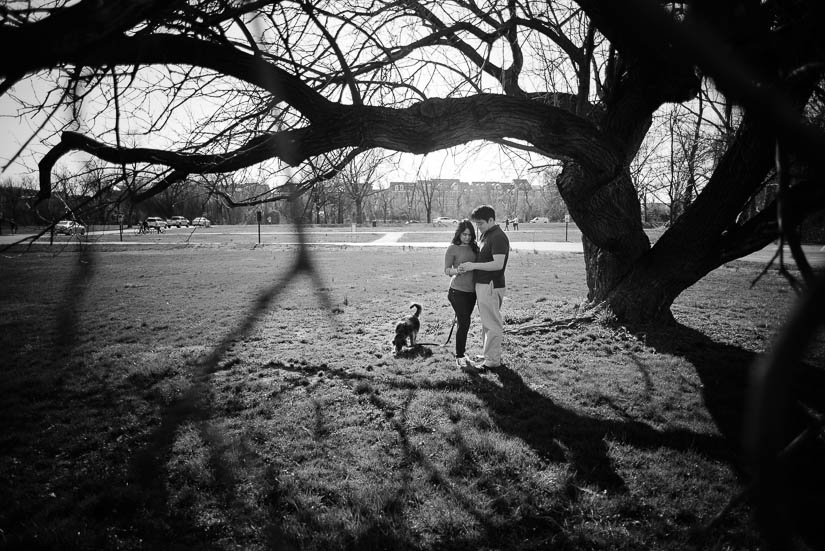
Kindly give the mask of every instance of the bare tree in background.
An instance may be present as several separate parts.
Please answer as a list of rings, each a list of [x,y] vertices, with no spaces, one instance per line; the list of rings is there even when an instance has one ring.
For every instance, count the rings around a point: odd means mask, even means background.
[[[454,187],[453,183],[443,182],[438,186],[433,197],[433,210],[441,215],[446,215],[449,208],[448,199]]]
[[[532,192],[532,188],[529,182],[519,178],[516,182],[516,188],[515,192],[517,198],[516,202],[518,206],[518,211],[514,213],[519,217],[520,221],[525,221],[531,217],[532,217],[532,202],[531,198]]]
[[[547,168],[542,171],[542,184],[539,189],[539,193],[542,203],[540,207],[540,215],[548,217],[550,221],[561,221],[566,212],[566,208],[556,185],[556,181],[559,175],[559,169],[555,167]]]
[[[378,210],[380,211],[383,221],[386,222],[391,211],[392,205],[392,196],[389,189],[384,188],[380,190],[375,196],[377,201],[378,206]]]
[[[10,179],[6,179],[0,183],[0,220],[8,221],[15,220],[18,224],[24,219],[20,216],[23,212],[26,206],[26,197],[31,194],[31,191],[27,191],[28,188],[24,186],[15,186]],[[0,231],[2,231],[2,223],[0,223]]]
[[[668,168],[665,179],[664,191],[668,199],[669,213],[669,222],[672,224],[690,204],[697,194],[700,186],[704,185],[706,179],[703,174],[699,174],[700,164],[706,156],[699,153],[703,140],[704,103],[701,93],[696,103],[697,111],[692,112],[675,105],[668,113],[669,144],[668,151],[669,155],[667,164]]]
[[[420,191],[418,182],[415,182],[410,185],[406,185],[403,189],[403,209],[407,220],[412,220],[416,218],[417,214],[417,205],[418,201],[417,199]]]
[[[365,224],[364,209],[366,199],[379,191],[376,187],[379,167],[383,164],[384,158],[379,151],[372,150],[361,154],[345,166],[334,178],[340,185],[344,193],[349,199],[354,207],[354,221],[359,224]]]
[[[416,185],[419,191],[420,202],[424,210],[425,218],[425,222],[429,224],[432,222],[432,212],[435,198],[437,193],[443,184],[439,179],[425,178],[417,180]]]

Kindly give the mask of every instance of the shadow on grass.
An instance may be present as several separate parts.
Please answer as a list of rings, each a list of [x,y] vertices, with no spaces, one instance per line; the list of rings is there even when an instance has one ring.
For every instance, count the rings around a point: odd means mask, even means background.
[[[78,263],[67,284],[67,291],[63,296],[63,302],[56,308],[57,314],[57,343],[60,349],[70,349],[77,338],[77,331],[79,320],[80,305],[91,287],[93,277],[95,272],[96,258],[89,248],[79,243]]]
[[[209,536],[187,522],[182,527],[180,522],[160,512],[166,509],[162,477],[156,476],[161,466],[151,471],[154,478],[144,484],[135,484],[141,477],[123,476],[129,453],[119,453],[106,446],[107,419],[99,413],[112,410],[113,419],[117,419],[116,391],[99,385],[97,375],[84,370],[89,366],[83,360],[87,353],[83,347],[90,337],[84,329],[84,310],[88,298],[94,291],[98,254],[79,241],[76,257],[66,244],[54,256],[65,254],[72,260],[71,267],[53,311],[44,313],[39,326],[26,330],[26,338],[17,338],[3,353],[4,358],[26,357],[19,348],[30,344],[29,334],[43,334],[39,358],[3,378],[0,396],[21,401],[18,407],[29,415],[14,414],[14,419],[3,427],[12,438],[0,438],[0,453],[15,452],[22,446],[41,446],[34,454],[36,468],[48,473],[47,484],[55,490],[47,494],[27,481],[9,479],[10,488],[6,489],[5,472],[0,477],[0,492],[6,500],[0,507],[0,549],[110,549],[115,538],[135,534],[153,548],[170,548],[178,527],[195,536],[199,549],[210,549]],[[162,462],[161,454],[152,454],[152,460]],[[101,460],[100,464],[91,463],[86,456]],[[25,433],[36,431],[31,439]],[[93,425],[98,433],[88,432]]]
[[[668,448],[682,451],[693,450],[715,460],[727,460],[731,457],[724,440],[716,436],[696,433],[688,430],[658,430],[642,422],[599,418],[582,414],[558,405],[551,400],[527,386],[519,374],[503,365],[494,371],[502,386],[481,377],[474,377],[473,390],[488,406],[492,415],[501,429],[523,440],[548,461],[571,463],[575,475],[571,480],[612,492],[622,492],[626,490],[625,482],[615,470],[608,454],[609,440],[619,440],[642,449]]]
[[[257,295],[240,324],[230,329],[221,341],[196,365],[191,386],[182,397],[163,411],[161,423],[152,435],[147,445],[135,455],[132,467],[134,482],[146,493],[148,509],[160,515],[160,520],[175,523],[165,535],[161,530],[162,537],[191,533],[196,540],[185,544],[212,549],[214,536],[195,527],[190,520],[167,514],[169,492],[164,484],[165,461],[170,455],[178,430],[188,423],[196,423],[203,438],[208,444],[210,465],[214,472],[223,477],[213,489],[223,503],[228,504],[233,501],[233,483],[232,468],[217,450],[223,437],[218,431],[206,427],[205,421],[212,410],[209,394],[212,383],[212,374],[228,367],[221,363],[233,344],[251,331],[278,297],[284,293],[290,283],[302,275],[309,277],[318,290],[316,294],[322,308],[326,311],[331,311],[329,299],[323,290],[322,282],[308,251],[302,248],[293,265],[272,284]],[[268,549],[291,549],[283,540],[279,526],[275,525],[265,532],[270,539]],[[242,519],[237,523],[230,519],[229,525],[236,531],[235,524],[243,524]],[[227,512],[235,510],[231,507],[226,507]]]
[[[742,431],[749,370],[757,355],[752,352],[729,344],[716,342],[701,332],[676,322],[666,326],[643,329],[647,344],[661,353],[684,358],[694,366],[702,384],[701,391],[705,405],[720,432],[727,439],[737,456],[741,455]],[[736,467],[741,468],[740,462]]]
[[[647,343],[661,352],[685,358],[694,366],[702,384],[702,393],[706,407],[735,454],[732,463],[747,489],[750,480],[743,445],[745,420],[751,372],[758,355],[742,348],[712,340],[707,335],[675,322],[668,326],[646,330]],[[825,433],[819,437],[806,442],[785,459],[785,478],[782,483],[787,492],[788,506],[797,531],[816,549],[825,549],[825,536],[819,527],[825,499]],[[811,424],[812,419],[798,405],[803,403],[821,415],[825,414],[825,369],[804,364],[792,391],[796,403],[793,407],[785,438],[787,445]]]
[[[715,341],[688,327],[678,325],[647,334],[647,343],[664,353],[685,357],[694,365],[702,382],[702,392],[708,409],[723,436],[702,434],[687,430],[659,430],[645,423],[627,419],[611,419],[587,415],[559,405],[549,398],[531,389],[516,371],[503,366],[492,373],[498,381],[489,376],[476,376],[464,381],[414,382],[401,378],[381,383],[407,392],[406,400],[399,406],[382,400],[377,394],[371,393],[371,402],[389,418],[398,436],[403,459],[395,494],[387,497],[382,517],[364,514],[366,527],[346,543],[349,548],[366,549],[390,548],[407,549],[416,548],[415,538],[406,531],[405,515],[414,465],[421,466],[435,484],[450,495],[482,528],[488,543],[501,543],[522,528],[497,526],[459,489],[449,485],[449,477],[411,442],[406,413],[416,391],[460,388],[471,391],[485,403],[491,416],[502,431],[522,440],[546,460],[571,465],[572,476],[568,481],[567,494],[573,501],[585,485],[618,494],[625,491],[625,482],[613,466],[609,452],[610,441],[620,441],[641,449],[667,448],[678,451],[698,453],[741,469],[740,443],[748,369],[754,358],[753,352]],[[156,432],[157,441],[145,451],[160,452],[143,457],[147,461],[140,485],[159,498],[145,504],[161,518],[166,497],[159,474],[176,428],[183,419],[198,420],[209,405],[195,401],[181,401],[166,413],[166,422]],[[267,546],[273,549],[292,549],[301,544],[285,533],[278,513],[290,503],[278,488],[277,473],[272,471],[268,496],[269,521],[264,529]],[[180,525],[169,524],[163,532],[168,535],[180,529],[187,530],[189,541],[210,549],[210,536],[179,519]],[[564,534],[556,523],[543,519],[535,524],[542,527],[546,539],[564,540]],[[310,510],[297,511],[297,518],[309,528],[328,529]],[[327,377],[358,381],[367,378],[344,370],[328,370]],[[463,541],[456,538],[441,543],[455,549],[477,544],[479,540]],[[213,470],[230,474],[232,469],[221,466],[221,454],[214,453],[211,458]],[[278,366],[310,374],[318,369],[313,366]],[[316,436],[324,432],[316,404]],[[221,485],[226,491],[225,499],[231,500],[232,481]],[[648,387],[650,382],[644,364],[639,364]],[[217,449],[214,434],[209,449]],[[812,506],[808,512],[822,510]]]
[[[367,401],[381,412],[398,438],[399,461],[392,478],[397,482],[379,492],[380,507],[376,510],[370,504],[354,500],[350,505],[359,518],[358,529],[343,525],[336,531],[328,514],[307,508],[295,509],[295,500],[277,485],[278,471],[267,477],[272,483],[266,500],[270,515],[267,544],[271,549],[290,549],[292,544],[310,549],[405,550],[426,549],[455,550],[475,549],[480,547],[500,549],[542,548],[538,542],[562,543],[567,540],[562,526],[565,521],[561,510],[518,511],[519,521],[503,520],[501,515],[513,499],[508,484],[482,483],[481,496],[468,487],[474,470],[472,453],[459,431],[451,433],[451,441],[461,458],[462,472],[457,472],[445,467],[417,442],[418,434],[416,426],[410,421],[410,410],[419,392],[449,388],[467,390],[467,380],[460,378],[451,383],[412,382],[407,380],[382,381],[382,387],[402,391],[403,399],[399,402],[386,398],[368,382],[372,378],[345,372],[330,373],[343,379],[357,380],[356,393],[367,396]],[[423,476],[429,491],[439,494],[459,508],[479,530],[468,533],[436,531],[442,539],[433,547],[422,542],[422,528],[411,524],[410,515],[416,515],[415,508],[428,497],[420,495]],[[283,512],[294,515],[308,534],[318,535],[319,541],[303,542],[285,536],[281,526]],[[316,408],[314,426],[324,425],[318,418],[323,413]],[[292,366],[294,371],[308,373],[312,370]],[[433,514],[455,515],[453,511],[444,510]],[[499,505],[487,506],[488,502]]]
[[[399,406],[384,400],[365,383],[363,393],[370,392],[370,402],[386,415],[398,435],[403,459],[403,470],[398,475],[403,482],[411,480],[413,465],[419,466],[440,490],[447,493],[482,528],[484,544],[508,546],[513,536],[527,537],[524,531],[530,526],[530,541],[553,541],[557,544],[566,540],[564,506],[551,512],[546,511],[540,519],[523,518],[518,526],[497,524],[457,487],[450,483],[450,473],[444,472],[411,442],[406,412],[415,392],[447,389],[469,391],[482,400],[499,430],[523,441],[545,461],[571,465],[572,476],[567,479],[564,493],[571,502],[592,488],[618,494],[626,492],[625,482],[615,469],[609,453],[611,442],[620,441],[641,449],[653,450],[663,448],[700,454],[719,462],[730,462],[734,456],[725,438],[684,429],[658,430],[645,423],[627,419],[610,419],[583,414],[557,404],[551,399],[531,389],[517,372],[503,365],[488,375],[445,381],[393,379],[382,383],[391,388],[408,392],[406,400]],[[373,525],[354,542],[357,548],[377,548],[381,542],[390,542],[397,549],[410,548],[411,542],[403,533],[407,486],[405,482],[391,502],[398,505],[382,519],[372,518]],[[461,542],[454,538],[442,543],[450,548],[478,545],[479,540]],[[302,519],[311,526],[319,521],[305,511]],[[460,456],[464,444],[459,433],[454,443]],[[337,374],[349,379],[358,379],[354,374]],[[493,493],[487,496],[494,501],[500,497]],[[382,539],[374,540],[380,534]]]

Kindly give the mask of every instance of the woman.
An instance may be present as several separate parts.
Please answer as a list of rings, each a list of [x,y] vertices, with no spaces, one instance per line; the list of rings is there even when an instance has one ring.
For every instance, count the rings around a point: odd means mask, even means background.
[[[479,248],[476,242],[475,230],[472,223],[465,219],[459,223],[451,243],[446,251],[444,273],[452,278],[448,294],[448,300],[454,309],[458,328],[456,334],[455,350],[457,367],[464,369],[470,365],[465,358],[466,343],[471,319],[471,315],[476,303],[476,297],[472,271],[466,272],[458,267],[464,262],[475,262]]]

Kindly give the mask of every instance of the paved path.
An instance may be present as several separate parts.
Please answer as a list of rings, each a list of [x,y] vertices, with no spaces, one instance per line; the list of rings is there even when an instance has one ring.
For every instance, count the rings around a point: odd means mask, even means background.
[[[371,233],[379,237],[371,241],[361,242],[342,241],[338,242],[327,242],[312,241],[313,234],[330,235],[331,231],[308,231],[306,235],[307,244],[321,246],[374,247],[437,248],[446,248],[450,238],[446,232],[361,231],[357,233]],[[513,250],[551,252],[562,252],[583,254],[582,242],[515,241],[511,240],[510,245]],[[817,245],[803,245],[803,250],[812,266],[825,268],[825,247]],[[767,264],[775,254],[776,246],[772,244],[759,251],[738,260]],[[0,238],[0,246],[13,243],[32,235],[20,234],[14,235],[2,234]],[[230,232],[210,231],[202,236],[215,235],[228,235],[239,236],[244,235],[257,236],[257,231],[236,231]],[[407,233],[420,236],[428,241],[401,241]],[[261,235],[266,245],[266,235],[294,235],[293,231],[274,232],[270,231]],[[90,237],[105,234],[118,234],[118,229],[98,232],[89,232]],[[133,240],[117,243],[125,245],[140,245],[146,242]],[[787,261],[793,263],[790,251],[786,246],[784,254]],[[180,242],[170,240],[167,244],[180,246]],[[48,234],[39,241],[48,243]],[[278,242],[279,245],[289,245],[298,243]],[[165,244],[154,242],[150,244],[155,246]],[[55,243],[65,243],[65,239],[61,239]],[[204,244],[201,240],[198,244]]]
[[[366,243],[364,244],[368,245],[389,245],[396,244],[405,232],[386,232],[383,236],[379,238],[372,242]]]

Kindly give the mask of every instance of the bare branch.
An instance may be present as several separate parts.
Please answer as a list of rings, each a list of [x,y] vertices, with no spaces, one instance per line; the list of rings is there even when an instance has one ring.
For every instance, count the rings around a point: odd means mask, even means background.
[[[379,147],[392,150],[425,153],[459,145],[477,139],[511,137],[531,143],[547,153],[560,158],[577,158],[597,174],[615,171],[620,162],[616,149],[592,124],[563,110],[507,96],[485,94],[463,99],[431,99],[405,109],[393,109],[365,106],[339,106],[337,113],[322,125],[314,125],[300,129],[259,135],[233,152],[212,155],[176,152],[146,148],[118,149],[73,132],[65,132],[60,142],[40,162],[40,197],[49,197],[51,170],[57,160],[71,151],[81,150],[113,163],[147,163],[165,165],[185,173],[213,173],[233,171],[277,157],[293,165],[326,152],[347,147]],[[583,188],[582,193],[589,193],[606,182],[594,181],[588,191]]]

